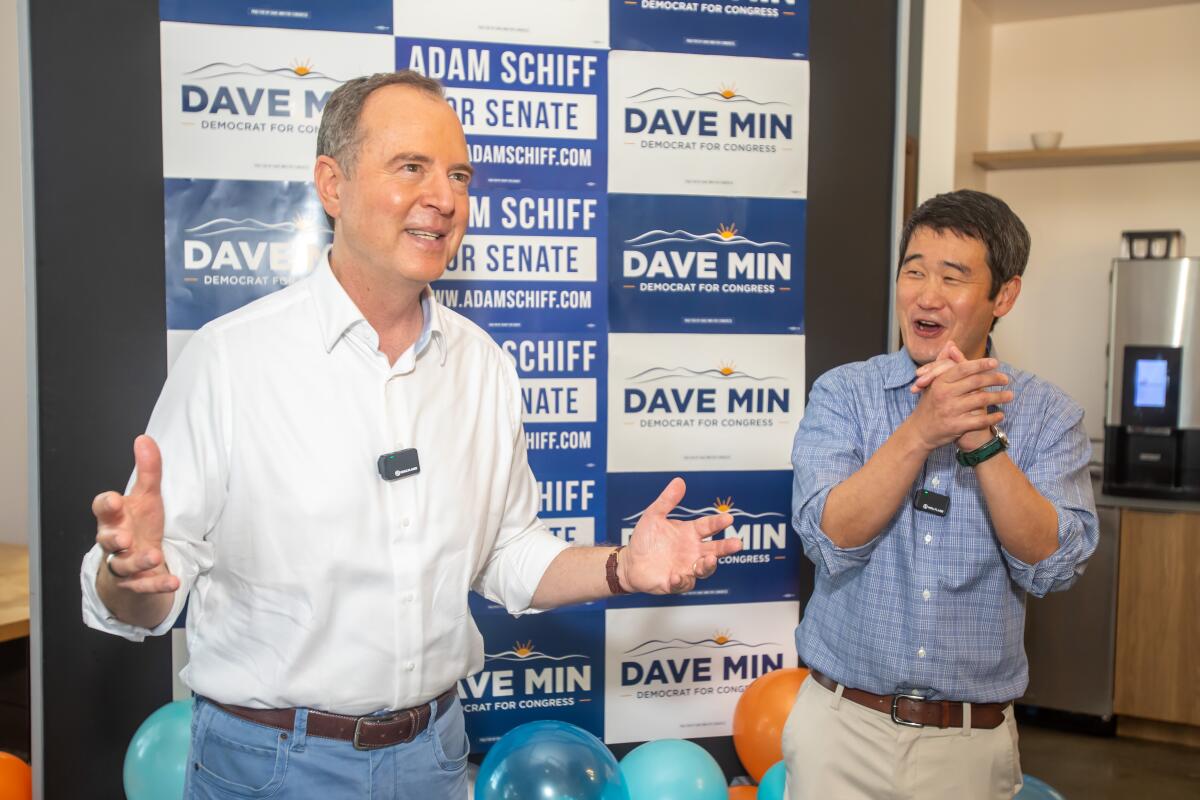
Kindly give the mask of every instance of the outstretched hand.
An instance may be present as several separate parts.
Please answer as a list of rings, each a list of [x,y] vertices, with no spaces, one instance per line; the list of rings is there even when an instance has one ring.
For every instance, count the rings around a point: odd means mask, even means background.
[[[100,545],[107,563],[100,566],[101,574],[107,571],[117,587],[140,594],[173,593],[179,586],[179,579],[167,571],[162,550],[164,511],[160,489],[162,468],[159,448],[150,436],[142,435],[135,439],[134,446],[137,480],[126,496],[111,491],[100,494],[93,501],[92,510],[97,522],[96,542]]]
[[[623,587],[630,591],[656,594],[683,593],[693,589],[697,580],[707,578],[715,572],[719,558],[740,551],[742,543],[736,536],[714,541],[709,538],[730,526],[734,519],[728,514],[722,513],[685,521],[668,519],[668,515],[684,497],[686,486],[684,481],[677,477],[670,482],[660,495],[643,513],[618,563],[618,576]]]

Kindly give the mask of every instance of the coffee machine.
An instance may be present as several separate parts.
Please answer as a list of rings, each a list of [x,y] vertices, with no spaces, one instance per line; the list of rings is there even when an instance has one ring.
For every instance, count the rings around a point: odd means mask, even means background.
[[[1152,257],[1115,259],[1110,276],[1111,290],[1103,482],[1105,494],[1200,501],[1200,284],[1200,258]]]

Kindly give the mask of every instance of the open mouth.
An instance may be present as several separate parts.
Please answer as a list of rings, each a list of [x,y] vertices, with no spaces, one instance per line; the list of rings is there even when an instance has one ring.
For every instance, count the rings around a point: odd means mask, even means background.
[[[442,234],[430,231],[414,229],[408,229],[407,233],[418,238],[433,241],[443,238],[445,234]]]
[[[941,334],[944,330],[944,326],[935,321],[926,319],[916,319],[913,324],[913,328],[917,335],[928,338],[935,338]]]

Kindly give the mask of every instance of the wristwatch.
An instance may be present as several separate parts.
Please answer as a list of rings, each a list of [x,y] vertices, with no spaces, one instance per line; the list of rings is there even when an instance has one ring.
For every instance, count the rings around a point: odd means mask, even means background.
[[[956,460],[964,466],[974,467],[1008,448],[1008,440],[1006,434],[995,426],[991,426],[993,438],[976,449],[964,452],[960,450],[956,452]]]

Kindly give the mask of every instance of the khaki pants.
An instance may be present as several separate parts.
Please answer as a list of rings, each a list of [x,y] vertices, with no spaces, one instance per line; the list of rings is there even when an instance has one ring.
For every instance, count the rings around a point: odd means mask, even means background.
[[[1011,705],[1005,712],[1005,722],[993,730],[902,726],[892,722],[889,715],[874,711],[842,698],[840,689],[834,693],[809,678],[803,684],[784,728],[782,744],[787,770],[787,800],[927,800],[947,797],[956,800],[1011,799],[1023,785],[1017,746],[1018,735]]]

